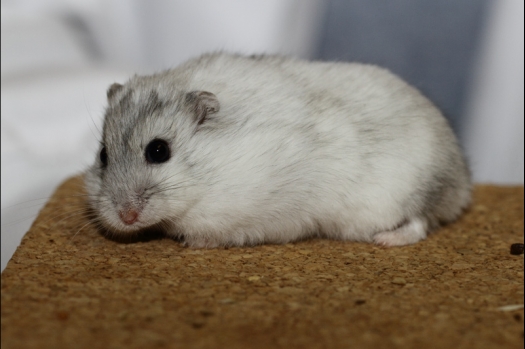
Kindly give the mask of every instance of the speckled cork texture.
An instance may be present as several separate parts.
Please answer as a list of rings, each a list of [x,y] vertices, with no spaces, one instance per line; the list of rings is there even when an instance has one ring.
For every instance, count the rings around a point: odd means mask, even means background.
[[[123,243],[110,240],[98,233],[78,211],[83,201],[80,177],[64,183],[44,208],[2,274],[1,340],[2,348],[384,348],[523,348],[523,305],[524,297],[524,255],[510,255],[510,244],[523,242],[524,222],[523,187],[476,186],[474,206],[457,222],[447,226],[416,245],[387,249],[369,244],[316,239],[292,244],[205,250],[183,248],[179,242],[167,239]]]

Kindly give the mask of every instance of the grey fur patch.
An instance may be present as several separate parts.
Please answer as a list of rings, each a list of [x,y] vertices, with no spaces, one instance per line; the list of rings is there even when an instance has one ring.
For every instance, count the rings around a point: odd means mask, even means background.
[[[151,91],[146,102],[140,106],[139,113],[139,117],[141,117],[153,114],[153,113],[161,111],[164,105],[163,101],[160,100],[157,91]]]
[[[131,108],[132,106],[132,98],[134,93],[131,89],[126,92],[126,94],[120,99],[119,104],[118,104],[122,112],[123,111],[124,111]]]
[[[192,112],[194,113],[196,122],[200,125],[204,122],[207,116],[214,114],[218,112],[220,108],[220,104],[216,96],[212,93],[205,91],[194,91],[186,94],[186,102]]]
[[[108,99],[112,99],[115,94],[123,88],[123,85],[122,85],[118,83],[114,83],[108,88],[107,93],[107,97]]]

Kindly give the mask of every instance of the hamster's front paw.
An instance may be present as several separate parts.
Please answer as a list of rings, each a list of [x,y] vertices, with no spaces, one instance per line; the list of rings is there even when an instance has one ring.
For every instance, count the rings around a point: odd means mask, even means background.
[[[405,224],[391,231],[387,231],[378,233],[374,236],[374,243],[386,247],[401,246],[415,243],[426,238],[427,234],[426,235],[427,225],[426,220],[417,218],[409,221]]]
[[[184,246],[194,249],[216,248],[220,246],[220,244],[215,240],[208,238],[202,237],[200,237],[196,238],[184,239]]]

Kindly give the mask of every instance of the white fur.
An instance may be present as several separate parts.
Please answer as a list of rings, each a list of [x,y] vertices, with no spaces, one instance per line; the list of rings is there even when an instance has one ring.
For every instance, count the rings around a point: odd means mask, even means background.
[[[99,161],[85,174],[87,190],[93,196],[92,205],[106,227],[117,232],[127,233],[159,223],[171,235],[183,234],[187,244],[194,247],[208,247],[265,243],[284,243],[314,235],[351,240],[373,242],[388,246],[408,244],[424,239],[432,224],[454,220],[470,201],[471,186],[468,171],[452,131],[439,111],[420,93],[386,70],[374,66],[357,64],[307,62],[275,57],[254,59],[224,54],[212,54],[189,62],[173,70],[148,77],[133,77],[116,95],[106,116],[104,142],[108,148],[109,166],[101,171]],[[197,125],[184,104],[184,94],[193,91],[207,91],[216,95],[221,109],[201,125]],[[144,148],[154,138],[169,139],[173,157],[166,163],[151,165],[144,161]],[[161,99],[173,103],[150,115],[135,115],[135,110],[143,104],[153,89]],[[123,224],[118,217],[118,211],[128,208],[140,211],[139,222],[130,226]],[[134,91],[132,101],[137,108],[128,110],[117,109],[118,102],[130,89]],[[130,139],[123,140],[121,133],[141,117],[144,121],[132,130]],[[172,188],[157,192],[151,188]]]

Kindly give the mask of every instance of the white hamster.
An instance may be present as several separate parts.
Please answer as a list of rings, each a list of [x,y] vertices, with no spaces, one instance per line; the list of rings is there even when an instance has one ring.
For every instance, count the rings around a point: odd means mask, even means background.
[[[310,62],[275,56],[245,56],[214,52],[191,60],[174,69],[149,76],[135,76],[123,85],[115,83],[109,89],[101,145],[96,161],[84,175],[90,204],[106,231],[118,234],[130,234],[148,227],[162,229],[168,236],[182,236],[189,247],[239,246],[266,243],[284,243],[313,236],[368,242],[389,246],[412,244],[423,239],[440,224],[455,220],[471,200],[471,183],[469,171],[452,130],[438,109],[418,91],[385,69],[370,65],[347,63]]]

